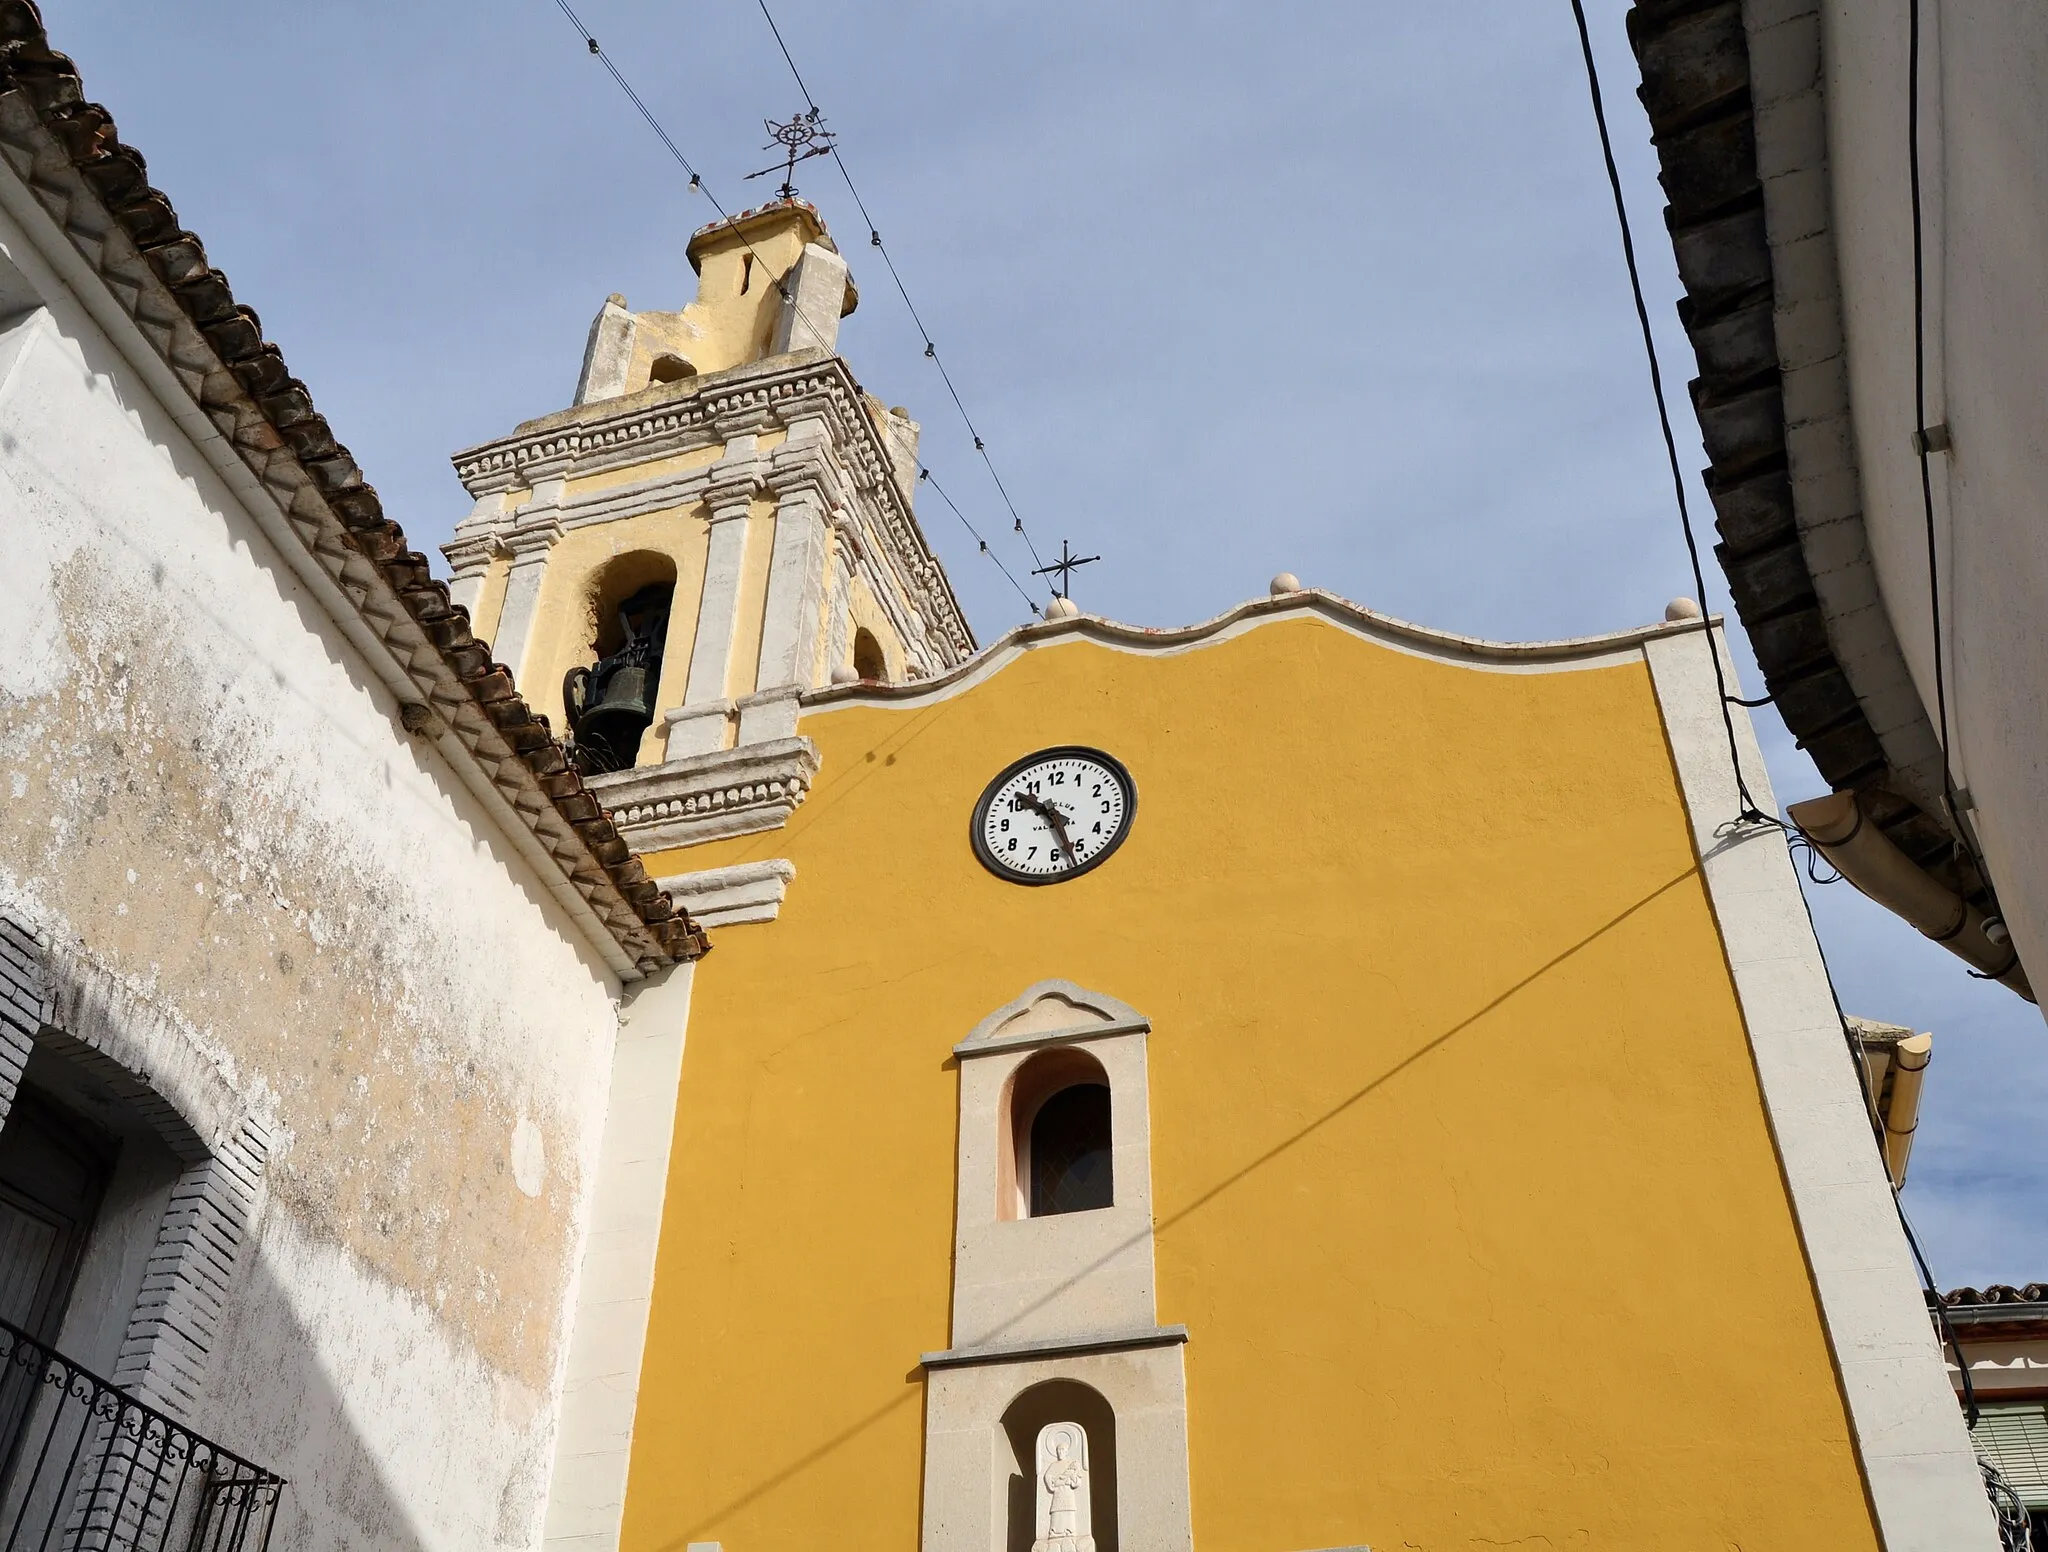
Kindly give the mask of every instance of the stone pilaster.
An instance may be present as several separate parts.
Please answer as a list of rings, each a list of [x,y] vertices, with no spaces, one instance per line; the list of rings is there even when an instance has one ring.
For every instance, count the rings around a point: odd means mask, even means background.
[[[556,510],[563,482],[555,479],[537,487],[534,504],[520,515],[523,520],[503,532],[503,544],[511,559],[504,603],[494,642],[494,652],[498,660],[511,668],[516,678],[521,676],[536,620],[541,587],[549,555],[564,533]]]

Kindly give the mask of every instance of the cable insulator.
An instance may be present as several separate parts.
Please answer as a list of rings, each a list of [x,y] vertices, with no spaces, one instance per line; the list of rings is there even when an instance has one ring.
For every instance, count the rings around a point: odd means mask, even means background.
[[[928,339],[925,344],[924,354],[927,358],[931,358],[935,359],[936,355],[935,344]]]
[[[598,40],[593,37],[587,37],[586,40],[589,53],[595,56],[601,54],[601,48]]]

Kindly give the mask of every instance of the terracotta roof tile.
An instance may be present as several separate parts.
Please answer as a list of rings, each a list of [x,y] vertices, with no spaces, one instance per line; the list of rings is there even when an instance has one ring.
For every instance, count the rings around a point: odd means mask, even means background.
[[[649,880],[582,779],[564,760],[547,724],[518,694],[509,669],[491,660],[488,644],[473,638],[467,614],[384,512],[374,490],[263,331],[257,312],[236,302],[226,276],[212,266],[199,237],[182,229],[168,197],[149,185],[144,156],[121,142],[108,110],[87,100],[72,61],[49,47],[40,12],[29,0],[0,0],[0,99],[18,93],[174,298],[226,371],[218,374],[158,346],[188,385],[205,372],[205,396],[193,395],[207,410],[228,409],[237,389],[259,416],[237,423],[230,441],[293,517],[297,506],[266,473],[280,450],[295,460],[353,548],[369,561],[468,695],[479,705],[605,878],[601,887],[581,861],[565,858],[560,865],[643,972],[708,952],[705,934]],[[113,293],[134,311],[142,297],[115,285]]]

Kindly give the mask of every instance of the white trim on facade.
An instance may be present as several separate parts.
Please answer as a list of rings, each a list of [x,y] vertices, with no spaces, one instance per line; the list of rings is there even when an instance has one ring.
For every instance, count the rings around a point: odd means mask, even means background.
[[[1643,645],[1757,1070],[1759,1085],[1886,1552],[1995,1552],[1999,1539],[1968,1437],[1949,1386],[1868,1114],[1865,1097],[1782,831],[1761,825],[1734,826],[1739,803],[1713,668],[1701,644],[1687,636],[1647,640]],[[1750,721],[1737,709],[1733,714],[1747,785],[1765,811],[1775,808]],[[1731,694],[1741,693],[1724,649],[1723,670]]]
[[[613,1059],[608,1113],[592,1192],[590,1223],[578,1280],[543,1534],[543,1552],[615,1552],[619,1542],[671,1153],[694,965],[685,964],[637,989],[624,1005]]]
[[[657,882],[677,906],[706,928],[776,920],[789,884],[796,874],[795,863],[786,859],[768,859],[666,877]]]

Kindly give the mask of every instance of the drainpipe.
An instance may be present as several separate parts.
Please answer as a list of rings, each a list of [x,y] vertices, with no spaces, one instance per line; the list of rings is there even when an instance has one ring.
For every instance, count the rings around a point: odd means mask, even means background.
[[[1867,822],[1852,792],[1841,792],[1789,806],[1787,812],[1806,838],[1859,890],[1974,967],[2033,1003],[2036,999],[2012,945],[1995,943],[1984,934],[1984,914],[1901,853],[1877,825]]]

